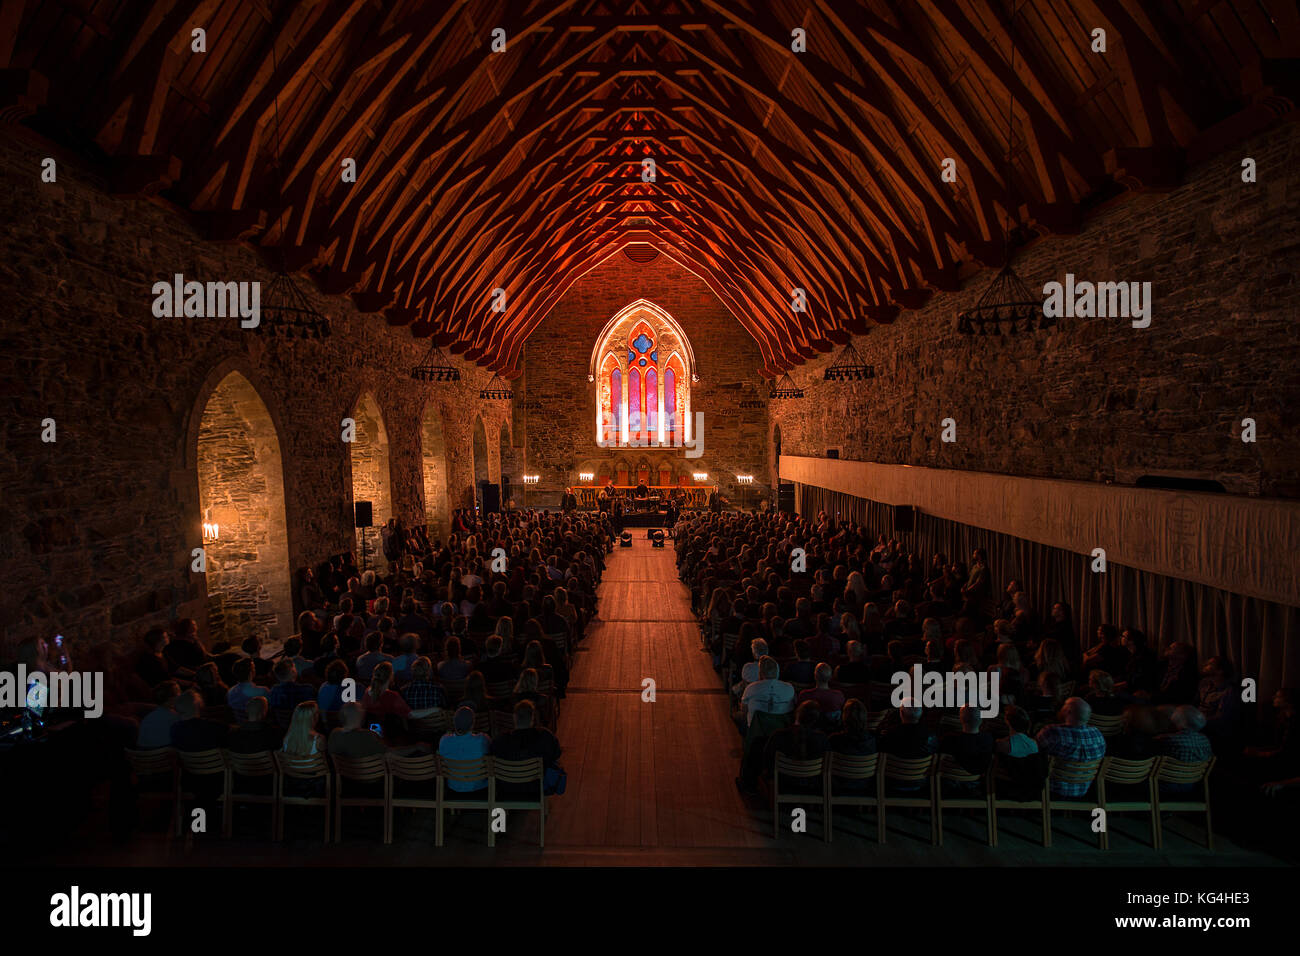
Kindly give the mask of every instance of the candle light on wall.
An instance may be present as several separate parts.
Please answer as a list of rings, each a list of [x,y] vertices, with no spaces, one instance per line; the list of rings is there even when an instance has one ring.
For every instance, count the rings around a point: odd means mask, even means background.
[[[209,521],[211,508],[207,508],[204,513],[202,525],[202,539],[205,543],[218,540],[219,536],[219,525],[215,522]]]
[[[699,472],[692,475],[694,481],[698,482],[702,482],[708,480],[708,473],[703,472]]]
[[[745,484],[752,484],[754,479],[752,475],[738,475],[736,476],[738,483]]]
[[[538,484],[540,479],[540,475],[523,475],[521,481],[525,484]]]
[[[588,472],[580,472],[579,477],[580,481],[587,482],[593,481],[595,476],[594,473]]]

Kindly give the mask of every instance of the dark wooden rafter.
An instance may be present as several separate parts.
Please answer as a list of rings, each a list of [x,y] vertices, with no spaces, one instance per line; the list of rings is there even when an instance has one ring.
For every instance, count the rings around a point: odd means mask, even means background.
[[[1256,0],[1146,6],[1133,0],[1066,0],[1042,7],[1019,0],[619,0],[392,0],[142,0],[103,11],[74,3],[77,26],[33,14],[39,3],[0,0],[0,118],[13,123],[40,109],[54,111],[107,154],[114,191],[164,195],[187,208],[211,240],[256,242],[292,269],[311,269],[319,287],[509,377],[517,373],[523,343],[577,279],[630,242],[648,242],[704,282],[757,341],[768,372],[788,368],[958,286],[969,265],[1000,261],[1005,220],[1040,233],[1078,231],[1086,201],[1111,178],[1131,189],[1170,188],[1188,161],[1295,108],[1295,87],[1273,77],[1300,54],[1293,4]],[[95,83],[80,99],[56,58],[74,37],[84,56],[78,77]],[[216,24],[200,66],[189,49],[191,28]],[[1089,52],[1091,26],[1107,29],[1109,53]],[[657,161],[657,179],[643,184],[638,169],[645,154]],[[496,26],[506,29],[507,52],[488,50]],[[342,159],[356,160],[357,182],[341,183]],[[958,164],[957,184],[939,178],[946,156]],[[789,49],[796,25],[808,31],[804,53]],[[793,288],[805,289],[808,312],[789,308]],[[504,314],[489,309],[495,288],[508,290]],[[1013,96],[1017,111],[1009,142],[1005,106]]]

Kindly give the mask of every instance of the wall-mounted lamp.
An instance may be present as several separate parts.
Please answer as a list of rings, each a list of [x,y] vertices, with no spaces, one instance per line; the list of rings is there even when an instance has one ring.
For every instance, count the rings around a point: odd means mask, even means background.
[[[752,475],[737,475],[736,478],[738,483],[743,484],[752,484],[754,479]]]
[[[594,473],[586,472],[579,472],[579,480],[585,482],[589,482],[594,481],[595,476]]]
[[[540,477],[539,475],[525,475],[521,477],[524,484],[535,484],[539,483]]]

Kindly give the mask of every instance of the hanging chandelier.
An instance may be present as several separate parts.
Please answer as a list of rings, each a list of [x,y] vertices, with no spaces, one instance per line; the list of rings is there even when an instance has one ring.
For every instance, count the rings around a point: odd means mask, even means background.
[[[788,372],[774,383],[769,394],[769,399],[804,399],[804,390],[796,385]]]
[[[970,335],[1003,334],[1014,334],[1019,331],[1032,331],[1036,328],[1043,329],[1055,324],[1055,319],[1045,315],[1041,299],[1036,299],[1008,262],[997,274],[974,307],[958,312],[958,332]]]
[[[259,328],[267,329],[270,333],[284,338],[323,339],[332,333],[329,319],[313,307],[290,275],[281,268],[275,275],[262,294],[261,321]]]
[[[455,382],[460,380],[460,370],[452,365],[441,350],[434,342],[420,363],[411,370],[411,378],[418,381],[431,382]]]
[[[513,398],[514,392],[495,372],[491,378],[479,391],[480,399],[489,400],[509,400]]]
[[[864,363],[852,343],[848,342],[833,364],[824,371],[824,380],[830,382],[843,382],[869,380],[875,378],[875,371],[874,366]]]

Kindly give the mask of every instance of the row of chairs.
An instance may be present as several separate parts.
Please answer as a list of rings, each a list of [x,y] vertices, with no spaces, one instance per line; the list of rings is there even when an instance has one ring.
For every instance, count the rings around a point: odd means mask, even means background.
[[[1208,780],[1216,760],[1188,764],[1165,756],[1133,760],[1109,757],[1087,762],[1048,758],[1035,796],[1003,796],[998,794],[999,775],[996,765],[981,775],[968,773],[947,754],[908,759],[885,754],[853,756],[831,752],[812,760],[800,760],[777,754],[772,784],[773,837],[780,836],[780,804],[822,805],[824,842],[832,842],[834,807],[867,806],[876,808],[878,843],[886,843],[886,812],[889,807],[930,808],[931,843],[942,846],[944,809],[985,810],[988,846],[998,846],[998,810],[1033,810],[1041,813],[1043,847],[1052,846],[1052,810],[1105,810],[1107,822],[1111,813],[1142,812],[1149,813],[1153,850],[1162,848],[1161,812],[1204,812],[1207,848],[1214,849]],[[1086,785],[1096,798],[1056,796],[1052,793],[1051,783]],[[782,788],[782,780],[820,781],[819,792]],[[1161,785],[1199,785],[1202,793],[1161,793]],[[1099,848],[1109,849],[1107,826],[1099,830]],[[1121,797],[1107,791],[1107,785],[1127,788]],[[945,783],[965,788],[959,792],[945,791]]]
[[[384,844],[392,843],[394,808],[434,810],[436,814],[436,846],[443,846],[445,812],[472,809],[488,810],[487,845],[495,847],[492,810],[539,810],[539,846],[544,846],[546,803],[542,758],[509,761],[489,756],[473,760],[452,760],[435,753],[403,757],[394,753],[358,758],[319,754],[301,758],[280,752],[241,754],[224,749],[190,752],[161,748],[142,751],[126,750],[127,759],[139,782],[163,781],[163,789],[141,789],[141,793],[172,804],[172,825],[178,837],[182,835],[186,801],[201,802],[203,795],[221,800],[223,839],[232,837],[234,806],[242,804],[269,805],[272,809],[271,839],[283,840],[285,807],[318,807],[324,809],[324,842],[330,842],[331,808],[335,842],[342,840],[342,813],[345,808],[382,808]],[[465,794],[447,786],[452,781],[470,784],[486,780],[480,792]],[[204,777],[219,785],[205,789],[194,785]],[[498,794],[500,783],[513,787],[508,795]],[[534,785],[536,794],[512,789]],[[357,785],[370,785],[357,794]],[[301,787],[285,784],[295,780]]]

